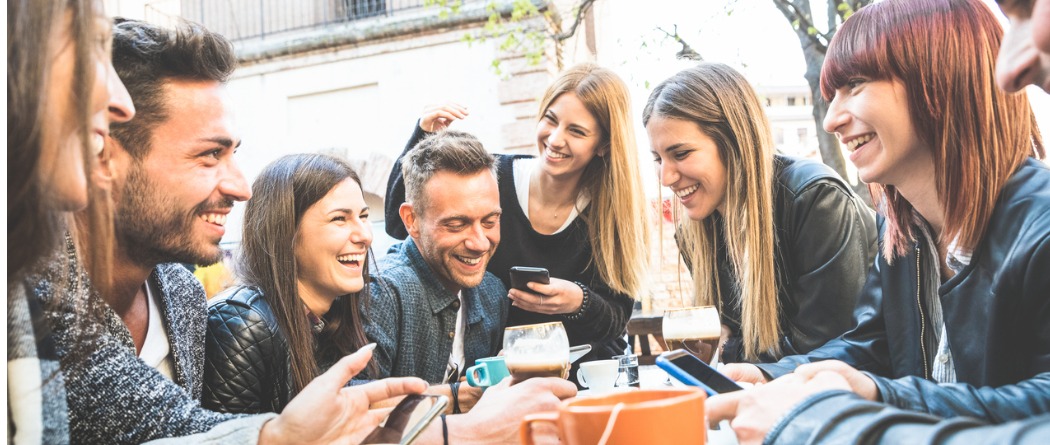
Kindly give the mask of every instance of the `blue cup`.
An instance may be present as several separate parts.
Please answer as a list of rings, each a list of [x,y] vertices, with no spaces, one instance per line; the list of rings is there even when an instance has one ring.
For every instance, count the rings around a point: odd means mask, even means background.
[[[495,385],[510,375],[503,356],[480,358],[475,361],[476,365],[467,369],[466,376],[468,384],[475,387],[486,387]]]

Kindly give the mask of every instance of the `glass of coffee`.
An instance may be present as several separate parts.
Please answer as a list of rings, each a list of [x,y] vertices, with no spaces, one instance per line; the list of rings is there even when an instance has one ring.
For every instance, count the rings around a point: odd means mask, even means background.
[[[717,353],[721,332],[721,325],[717,308],[713,306],[703,306],[677,309],[669,309],[664,312],[662,324],[663,336],[669,350],[684,349],[706,363],[713,365],[717,362]]]
[[[560,321],[540,324],[516,326],[506,328],[503,343],[506,366],[512,378],[512,384],[534,377],[554,377],[567,378],[570,370],[569,351],[569,344],[564,326]]]

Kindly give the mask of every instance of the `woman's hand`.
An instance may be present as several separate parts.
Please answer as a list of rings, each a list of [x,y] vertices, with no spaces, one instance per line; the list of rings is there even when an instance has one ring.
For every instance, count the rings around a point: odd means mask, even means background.
[[[449,103],[448,104],[432,105],[427,106],[420,118],[419,126],[422,130],[432,133],[445,129],[454,121],[466,118],[469,114],[467,107],[459,104]]]
[[[533,292],[525,292],[515,289],[510,289],[508,297],[513,301],[512,305],[528,311],[546,314],[570,314],[578,311],[582,304],[583,298],[583,290],[576,283],[556,278],[550,278],[550,284],[544,284],[537,282],[530,282],[526,284]]]

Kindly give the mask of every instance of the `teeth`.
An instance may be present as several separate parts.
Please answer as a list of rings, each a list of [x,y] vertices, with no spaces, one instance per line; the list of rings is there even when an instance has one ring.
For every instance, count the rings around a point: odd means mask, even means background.
[[[200,218],[206,222],[223,226],[225,225],[227,219],[227,215],[222,214],[211,213],[201,214]]]
[[[341,255],[337,257],[337,260],[341,262],[352,262],[363,263],[366,254],[362,253],[360,254],[353,254]]]
[[[861,145],[871,140],[874,135],[868,134],[863,136],[856,138],[847,143],[847,147],[848,147],[850,151],[854,151]]]
[[[96,155],[100,154],[103,150],[105,141],[103,135],[98,133],[94,133],[92,139],[92,146],[93,150]]]
[[[569,155],[553,151],[551,148],[547,147],[545,150],[547,156],[551,158],[558,159],[562,159],[570,157]]]
[[[479,258],[474,258],[456,257],[459,259],[463,262],[470,265],[474,265],[479,264],[481,260],[480,256]]]
[[[687,196],[695,191],[699,188],[699,184],[694,184],[694,185],[674,192],[679,198],[683,198],[683,197]]]

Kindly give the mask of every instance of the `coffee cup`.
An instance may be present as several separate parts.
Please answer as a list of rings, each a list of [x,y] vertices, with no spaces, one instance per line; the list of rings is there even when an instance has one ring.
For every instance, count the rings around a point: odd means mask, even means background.
[[[467,369],[466,374],[467,381],[470,386],[479,387],[486,387],[495,385],[510,375],[503,356],[496,356],[477,359],[474,366]]]
[[[619,360],[596,360],[580,364],[577,376],[579,382],[581,386],[591,389],[595,393],[600,393],[609,391],[615,386],[619,371]]]
[[[533,444],[532,430],[536,423],[550,423],[557,427],[562,442],[568,445],[591,445],[601,443],[609,445],[650,444],[705,444],[707,430],[704,418],[704,404],[707,393],[695,388],[664,390],[642,390],[612,393],[604,396],[574,398],[562,402],[557,411],[526,416],[520,430],[521,442],[526,445]]]
[[[538,324],[509,327],[505,329],[504,338],[504,345],[505,363],[514,383],[520,382],[533,377],[554,377],[567,378],[570,369],[569,350],[569,344],[566,332],[561,322],[553,322]]]

